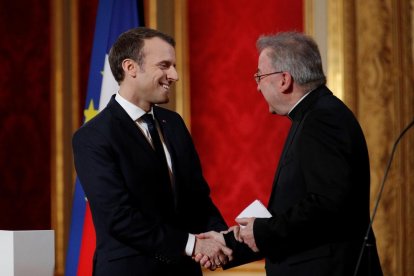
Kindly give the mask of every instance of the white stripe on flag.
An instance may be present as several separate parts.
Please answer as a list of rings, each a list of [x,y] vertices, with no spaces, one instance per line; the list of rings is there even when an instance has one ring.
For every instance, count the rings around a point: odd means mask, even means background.
[[[118,84],[114,78],[110,68],[108,58],[108,54],[105,54],[105,59],[103,75],[99,105],[99,111],[106,107],[112,95],[118,92],[119,88]]]

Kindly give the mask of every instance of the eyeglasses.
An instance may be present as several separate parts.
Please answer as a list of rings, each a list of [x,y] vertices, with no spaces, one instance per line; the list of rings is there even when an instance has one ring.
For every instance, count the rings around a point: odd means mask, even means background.
[[[268,76],[275,74],[283,73],[283,71],[278,71],[274,72],[265,74],[260,74],[260,75],[257,73],[254,74],[254,78],[257,84],[259,84],[260,80]]]

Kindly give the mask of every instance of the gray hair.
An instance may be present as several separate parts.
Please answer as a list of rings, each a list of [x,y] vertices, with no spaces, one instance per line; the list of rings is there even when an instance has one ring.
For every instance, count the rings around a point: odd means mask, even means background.
[[[320,53],[317,45],[314,40],[310,37],[301,33],[295,32],[284,32],[273,35],[259,37],[256,44],[259,53],[268,48],[272,50],[269,56],[272,60],[272,64],[276,70],[285,71],[290,73],[296,83],[308,90],[313,89],[321,85],[326,84],[326,78],[323,71]]]

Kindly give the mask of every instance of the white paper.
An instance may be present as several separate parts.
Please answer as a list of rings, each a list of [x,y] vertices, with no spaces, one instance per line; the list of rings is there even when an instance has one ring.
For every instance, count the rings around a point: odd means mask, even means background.
[[[268,211],[266,207],[262,204],[260,200],[256,199],[240,213],[237,217],[238,218],[246,218],[250,217],[263,218],[268,218],[272,217],[271,213]]]

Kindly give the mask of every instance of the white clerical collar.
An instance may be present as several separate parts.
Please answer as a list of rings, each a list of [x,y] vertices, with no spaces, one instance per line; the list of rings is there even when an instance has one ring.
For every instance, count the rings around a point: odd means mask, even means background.
[[[308,92],[303,95],[290,110],[288,113],[288,116],[294,108],[307,96],[314,90],[312,90]]]

